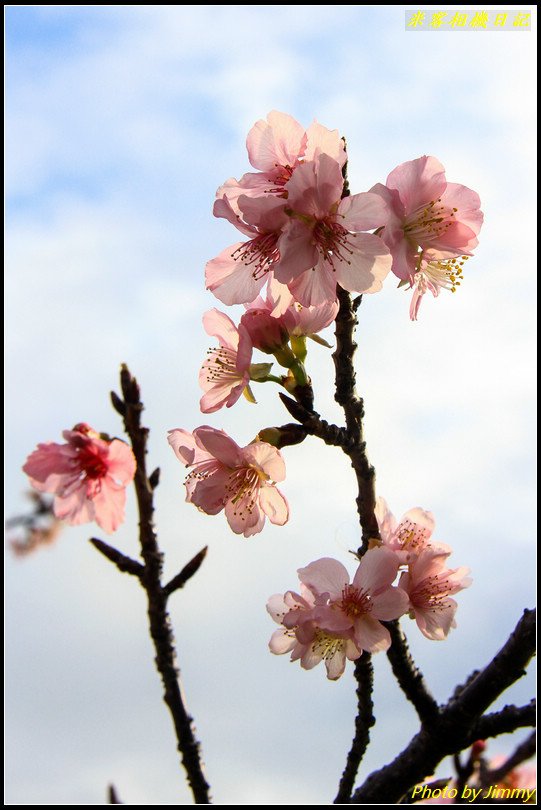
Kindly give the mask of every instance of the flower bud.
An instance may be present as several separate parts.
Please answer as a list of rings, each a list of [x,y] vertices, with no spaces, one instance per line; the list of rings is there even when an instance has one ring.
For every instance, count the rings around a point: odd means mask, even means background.
[[[241,319],[241,323],[245,328],[249,335],[252,343],[254,347],[268,354],[272,354],[281,349],[288,343],[289,335],[287,331],[279,319],[271,316],[267,311],[260,309],[254,309],[246,312]]]

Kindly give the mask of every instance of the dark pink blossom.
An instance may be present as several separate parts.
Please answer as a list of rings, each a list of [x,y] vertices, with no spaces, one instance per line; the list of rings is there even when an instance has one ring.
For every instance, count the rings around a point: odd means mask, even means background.
[[[37,448],[28,458],[23,468],[34,488],[39,491],[55,494],[53,507],[55,516],[73,525],[94,521],[107,533],[114,532],[123,521],[127,484],[134,478],[136,463],[132,451],[124,442],[117,439],[106,440],[84,423],[79,423],[74,428],[63,432],[65,444],[49,443],[39,444]]]

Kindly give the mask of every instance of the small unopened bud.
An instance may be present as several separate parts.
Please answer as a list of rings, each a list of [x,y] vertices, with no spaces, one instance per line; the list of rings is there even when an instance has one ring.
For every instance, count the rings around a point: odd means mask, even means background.
[[[279,449],[283,447],[301,443],[306,438],[307,432],[301,425],[292,423],[277,427],[270,427],[262,429],[258,434],[257,439],[268,443]]]
[[[265,310],[254,309],[246,312],[241,319],[241,323],[245,328],[249,335],[252,343],[254,347],[268,354],[273,354],[287,345],[289,338],[289,334],[278,318],[274,318]]]

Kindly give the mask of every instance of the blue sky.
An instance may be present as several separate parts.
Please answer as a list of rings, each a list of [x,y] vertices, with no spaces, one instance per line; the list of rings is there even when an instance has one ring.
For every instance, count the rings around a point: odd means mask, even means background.
[[[288,112],[307,125],[314,117],[348,137],[352,191],[365,191],[403,161],[432,153],[444,163],[449,180],[472,186],[480,195],[486,219],[476,257],[468,262],[461,292],[424,302],[418,324],[408,322],[408,295],[391,284],[362,303],[357,378],[366,401],[368,450],[378,472],[378,488],[398,516],[415,504],[435,512],[438,539],[454,546],[453,565],[471,565],[475,584],[459,597],[458,627],[444,644],[429,643],[410,628],[411,644],[439,699],[494,652],[533,597],[534,488],[534,378],[535,32],[405,32],[403,6],[297,6],[17,6],[6,10],[7,79],[6,418],[7,513],[23,509],[25,478],[19,468],[38,441],[58,440],[62,430],[81,420],[116,435],[121,425],[106,401],[124,360],[141,381],[151,433],[150,461],[163,467],[157,494],[157,524],[171,575],[207,542],[211,551],[202,571],[171,605],[187,694],[204,748],[208,774],[216,801],[242,803],[324,803],[332,799],[352,733],[354,690],[351,673],[332,685],[320,669],[307,673],[266,651],[273,625],[263,608],[268,595],[296,585],[296,569],[323,555],[349,562],[348,549],[357,545],[353,478],[344,458],[313,440],[285,452],[291,521],[246,542],[227,533],[222,517],[210,518],[183,503],[182,472],[165,442],[167,429],[211,423],[246,444],[261,427],[285,420],[274,389],[259,387],[257,408],[243,401],[226,413],[201,416],[197,373],[208,344],[200,316],[217,303],[203,285],[204,263],[238,238],[230,226],[211,217],[214,190],[228,177],[249,170],[244,144],[249,127],[273,108]],[[173,803],[190,800],[179,778],[173,741],[146,637],[142,593],[103,561],[87,543],[92,527],[65,530],[57,545],[23,561],[7,559],[7,794],[10,804],[100,803],[111,779],[128,803]],[[388,674],[387,660],[377,661],[376,710],[378,724],[363,774],[389,760],[416,729],[415,720]],[[332,364],[327,350],[316,345],[308,358],[319,409],[327,419],[340,420],[330,386]],[[136,556],[136,517],[130,501],[126,522],[113,541]],[[526,701],[532,688],[525,680],[507,700]],[[512,742],[502,738],[493,750],[504,751]]]

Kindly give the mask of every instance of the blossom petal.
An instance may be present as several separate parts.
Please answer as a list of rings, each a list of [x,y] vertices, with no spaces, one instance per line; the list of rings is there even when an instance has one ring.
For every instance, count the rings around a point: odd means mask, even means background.
[[[388,548],[382,547],[371,549],[364,555],[358,568],[353,580],[353,585],[363,591],[374,595],[391,585],[396,576],[399,563],[397,556]]]
[[[132,449],[123,441],[115,439],[109,443],[106,461],[108,471],[108,475],[120,484],[124,486],[133,480],[136,469],[136,461]]]
[[[243,463],[250,466],[253,465],[267,475],[272,481],[279,482],[284,480],[286,475],[285,463],[283,457],[278,449],[267,442],[259,441],[254,442],[242,449],[242,453]]]
[[[236,351],[239,343],[239,334],[237,328],[231,319],[224,313],[215,308],[204,313],[203,318],[203,326],[208,335],[217,338],[219,344]]]
[[[372,612],[372,616],[377,619],[383,621],[390,621],[398,618],[408,611],[409,603],[409,598],[407,593],[401,589],[396,587],[390,587],[380,594],[373,597],[372,600],[373,607]]]
[[[334,274],[329,270],[324,261],[319,261],[315,268],[307,270],[295,279],[289,284],[289,288],[296,301],[305,307],[317,307],[329,304],[332,306],[336,303],[336,284],[337,280]]]
[[[340,648],[335,650],[334,654],[330,658],[326,658],[325,663],[327,674],[327,678],[330,680],[335,680],[339,679],[345,670],[346,658],[346,654],[344,649]]]
[[[369,614],[363,614],[356,619],[354,625],[354,638],[357,644],[361,649],[371,653],[387,650],[391,644],[391,639],[388,630],[378,621]]]
[[[278,628],[272,635],[269,644],[269,650],[274,654],[278,655],[285,654],[293,650],[297,643],[296,637],[289,631],[284,628]]]
[[[214,259],[207,263],[205,271],[206,289],[210,290],[219,300],[228,305],[248,303],[256,298],[265,282],[265,273],[261,273],[261,277],[255,278],[253,273],[249,266],[245,265],[241,259],[236,260],[233,255],[238,249],[243,247],[246,243],[239,242],[227,248]]]
[[[338,215],[343,226],[350,231],[365,231],[378,228],[387,224],[389,217],[389,211],[388,206],[382,196],[368,192],[349,196],[341,200],[338,210]]]
[[[190,433],[183,429],[173,429],[168,431],[168,442],[179,459],[185,466],[192,465],[198,448],[195,437]]]
[[[335,256],[334,258],[336,281],[345,289],[351,292],[364,293],[373,293],[379,291],[382,287],[383,281],[390,271],[392,264],[392,259],[388,249],[381,238],[371,234],[357,233],[351,235],[354,245],[347,261]]]
[[[345,567],[337,560],[330,558],[322,558],[298,570],[299,579],[306,586],[317,595],[325,593],[329,593],[331,599],[335,599],[341,596],[342,591],[345,586],[349,584],[349,575]]]
[[[280,166],[293,166],[304,150],[306,138],[304,129],[292,116],[274,110],[268,114],[267,121],[261,120],[257,121],[248,134],[246,145],[251,166],[262,171],[274,171],[277,163]]]
[[[424,636],[432,640],[444,640],[447,636],[454,622],[454,617],[457,608],[457,604],[455,600],[448,598],[441,605],[436,608],[430,606],[425,609],[416,607],[414,611],[417,624]]]
[[[289,520],[289,509],[287,500],[279,490],[273,486],[263,486],[260,491],[259,499],[259,503],[263,511],[274,525],[283,525]]]
[[[329,130],[315,120],[308,128],[306,132],[307,140],[306,149],[304,155],[304,160],[309,161],[314,160],[323,153],[328,155],[337,162],[341,168],[347,160],[347,155],[344,147],[344,143],[340,135],[338,130]]]
[[[114,532],[124,521],[125,513],[126,491],[124,486],[116,486],[106,478],[102,483],[101,489],[96,495],[93,500],[95,520],[98,524],[105,532],[110,533]]]
[[[221,463],[227,467],[232,468],[242,464],[242,460],[241,449],[232,438],[223,431],[207,426],[202,426],[195,429],[193,433],[202,446],[207,452]]]
[[[275,594],[268,598],[266,606],[267,611],[276,623],[281,624],[284,617],[289,612],[291,608],[286,604],[284,594]]]
[[[280,254],[280,259],[274,267],[274,276],[281,283],[288,284],[305,271],[315,267],[318,261],[318,251],[312,240],[312,230],[303,223],[294,220],[285,228],[278,240],[278,247]]]
[[[384,543],[388,541],[392,535],[396,527],[396,520],[392,512],[391,512],[385,499],[381,497],[376,498],[375,514],[379,528],[381,537]]]
[[[403,163],[397,167],[389,174],[386,184],[389,188],[397,190],[408,214],[420,206],[435,200],[442,195],[446,187],[445,171],[443,165],[435,158],[428,155],[417,159]]]

